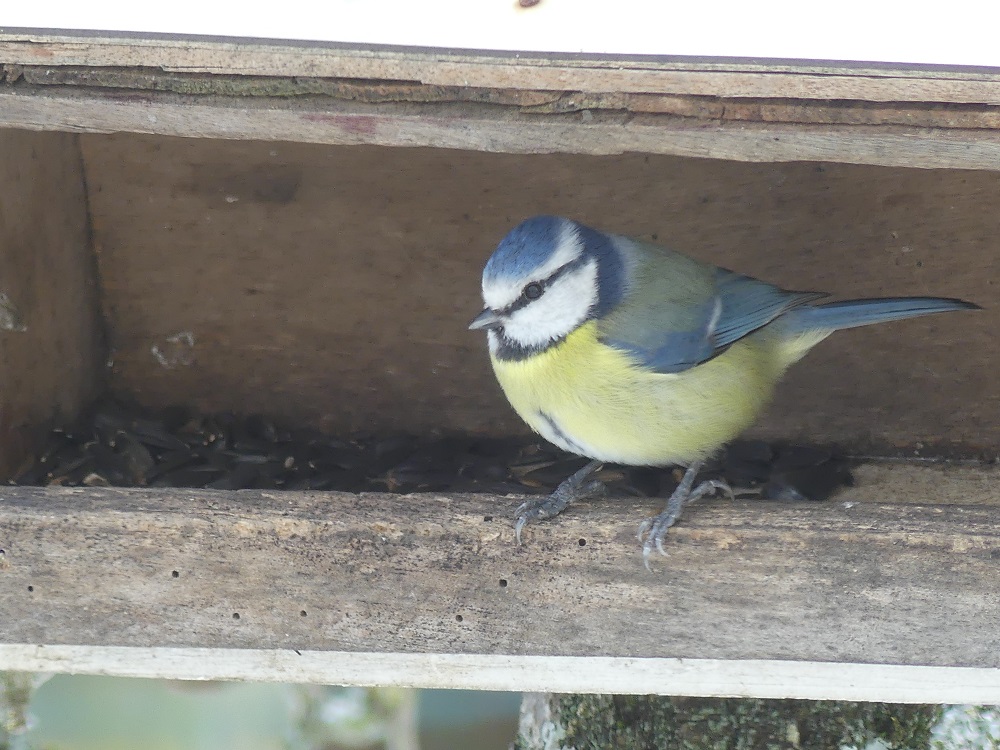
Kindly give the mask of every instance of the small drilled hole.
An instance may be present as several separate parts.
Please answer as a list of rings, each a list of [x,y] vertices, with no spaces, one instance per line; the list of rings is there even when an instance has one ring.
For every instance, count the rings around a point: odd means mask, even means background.
[[[240,619],[240,615],[238,612],[234,612],[236,613],[233,613],[232,617],[234,620],[238,620]]]
[[[172,578],[179,578],[179,571],[175,570],[174,569],[171,573]]]
[[[505,579],[500,579],[499,581],[499,585],[502,589],[503,588],[507,587],[508,583],[509,582]]]
[[[29,592],[33,592],[34,590],[34,589],[33,585],[29,585],[28,584],[27,589]]]
[[[307,615],[307,614],[306,610],[300,610],[300,616],[302,617],[306,617]]]
[[[455,620],[460,623],[463,622],[463,616],[461,615],[456,615]]]
[[[586,539],[582,538],[578,540],[578,545],[582,547],[586,546],[587,542]]]
[[[493,517],[488,515],[483,517],[484,522],[491,522],[493,519]]]

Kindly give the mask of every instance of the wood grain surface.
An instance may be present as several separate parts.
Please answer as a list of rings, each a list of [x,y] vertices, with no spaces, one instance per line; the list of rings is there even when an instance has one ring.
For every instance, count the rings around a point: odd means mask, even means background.
[[[553,522],[527,528],[522,546],[514,544],[511,519],[518,498],[241,491],[3,488],[3,611],[21,613],[1,625],[3,642],[132,646],[180,646],[410,652],[805,660],[1000,667],[1000,600],[994,595],[1000,557],[997,490],[978,504],[949,505],[877,503],[878,486],[853,489],[831,503],[793,504],[718,501],[694,507],[670,537],[669,555],[644,568],[635,532],[640,521],[659,508],[656,500],[613,500],[582,504]],[[924,485],[925,500],[933,499],[934,485]]]
[[[522,546],[514,543],[510,518],[519,498],[423,495],[402,496],[242,491],[3,488],[0,492],[0,610],[11,614],[0,621],[0,643],[47,646],[240,649],[407,654],[787,661],[1000,669],[1000,605],[995,586],[1000,569],[999,495],[994,482],[964,504],[932,504],[940,489],[962,481],[962,468],[920,476],[897,464],[879,482],[845,491],[830,503],[804,504],[716,501],[693,507],[669,538],[668,554],[644,569],[635,533],[639,521],[659,508],[653,500],[620,499],[580,504],[553,522],[527,528]],[[914,503],[881,503],[881,492],[902,479],[918,492]]]
[[[4,293],[20,314],[24,330],[0,329],[0,476],[7,477],[35,452],[50,427],[69,421],[97,394],[105,358],[102,333],[98,318],[96,266],[90,244],[88,215],[80,150],[75,136],[61,133],[35,133],[9,130],[0,132],[0,293]]]
[[[483,105],[464,102],[366,103],[327,97],[299,99],[233,96],[194,96],[152,91],[44,88],[0,90],[0,127],[98,133],[128,132],[193,138],[289,141],[338,145],[427,146],[488,152],[525,153],[619,154],[631,152],[756,162],[820,161],[934,169],[1000,169],[1000,143],[993,106],[962,111],[939,111],[934,107],[889,107],[873,113],[868,107],[789,106],[760,99],[743,105],[715,101],[716,107],[688,101],[644,101],[619,109],[588,109],[601,101],[575,103],[567,112],[525,111],[514,105]]]
[[[495,152],[611,154],[637,152],[751,161],[825,161],[929,168],[1000,169],[1000,74],[990,69],[764,60],[690,60],[656,57],[521,54],[230,40],[28,32],[0,33],[0,127],[97,132],[128,132],[203,138],[282,140],[313,143],[443,147]]]
[[[0,63],[112,67],[151,67],[176,72],[413,81],[427,84],[605,92],[671,93],[729,97],[773,97],[810,99],[979,103],[1000,104],[1000,76],[994,69],[908,66],[855,63],[714,59],[698,60],[648,56],[539,54],[337,45],[307,43],[112,35],[93,32],[58,34],[31,31],[0,34]]]

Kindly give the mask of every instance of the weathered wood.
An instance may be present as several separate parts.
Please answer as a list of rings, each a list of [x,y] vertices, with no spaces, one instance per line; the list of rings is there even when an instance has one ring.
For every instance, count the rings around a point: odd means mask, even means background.
[[[0,64],[153,67],[169,71],[256,75],[326,77],[407,81],[446,86],[706,95],[725,97],[770,97],[841,100],[939,102],[1000,104],[1000,73],[986,69],[951,69],[941,66],[899,66],[811,62],[698,61],[640,56],[547,55],[310,44],[114,36],[90,32],[77,35],[24,32],[0,34]]]
[[[867,496],[869,491],[873,492],[872,496],[884,503],[913,503],[932,502],[936,504],[993,504],[1000,496],[1000,489],[997,485],[998,472],[994,466],[970,462],[959,465],[936,461],[923,464],[917,463],[895,463],[876,460],[853,468],[852,473],[856,484]]]
[[[560,152],[610,154],[630,151],[753,161],[819,160],[931,168],[1000,169],[1000,138],[997,134],[1000,73],[983,69],[731,61],[684,61],[646,57],[554,56],[206,40],[0,33],[0,75],[8,84],[0,100],[0,126],[104,132],[124,131],[189,137],[282,140],[335,144],[420,145],[518,153]]]
[[[601,155],[635,152],[755,162],[822,161],[907,167],[1000,170],[1000,132],[980,127],[938,128],[905,124],[801,124],[802,113],[788,113],[792,121],[753,121],[749,112],[730,119],[701,119],[673,114],[586,111],[562,114],[523,113],[519,108],[463,103],[367,103],[334,99],[291,103],[287,98],[196,97],[156,92],[57,91],[47,88],[0,93],[0,127],[99,133],[128,132],[200,138],[297,141],[307,143],[396,146],[421,146],[508,153],[572,153]],[[966,124],[980,126],[993,115],[981,111],[973,113]],[[885,118],[897,122],[907,119],[904,111]],[[830,112],[816,112],[815,119],[830,118]],[[871,119],[869,113],[859,113],[853,120]]]
[[[96,394],[104,359],[98,314],[95,264],[90,243],[87,206],[79,145],[76,136],[58,133],[45,134],[10,131],[0,131],[0,293],[6,297],[4,323],[0,322],[0,477],[6,477],[31,456],[52,426],[72,419]]]
[[[712,124],[727,121],[778,123],[858,125],[902,125],[910,128],[977,129],[1000,129],[1000,107],[988,105],[964,105],[921,102],[914,103],[805,100],[762,98],[727,98],[691,95],[532,90],[430,85],[390,81],[359,81],[351,79],[176,73],[153,69],[34,66],[6,66],[6,80],[17,84],[22,81],[37,87],[71,87],[84,93],[97,89],[115,89],[122,93],[168,92],[191,96],[213,96],[274,99],[278,97],[289,99],[310,97],[310,106],[318,110],[318,97],[375,104],[395,102],[449,104],[462,102],[503,106],[494,113],[501,120],[510,114],[510,107],[529,114],[559,114],[588,111],[590,115],[603,111],[673,115]]]
[[[882,504],[879,485],[854,488],[832,503],[799,505],[718,501],[694,508],[670,537],[669,556],[643,568],[635,533],[639,520],[657,509],[656,501],[632,499],[581,504],[555,522],[528,528],[522,546],[514,545],[510,517],[518,498],[366,495],[299,493],[6,488],[0,491],[0,611],[13,614],[0,620],[0,668],[52,668],[62,659],[66,670],[141,673],[234,677],[306,678],[330,682],[380,682],[384,669],[359,678],[381,653],[399,674],[395,684],[591,692],[646,692],[913,701],[1000,700],[1000,603],[994,585],[1000,564],[999,498],[994,483],[976,505]],[[953,479],[943,474],[911,483],[928,501]]]

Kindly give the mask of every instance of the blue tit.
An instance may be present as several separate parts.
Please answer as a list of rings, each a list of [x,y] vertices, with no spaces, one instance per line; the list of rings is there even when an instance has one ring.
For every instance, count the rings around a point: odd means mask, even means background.
[[[485,308],[471,323],[470,329],[485,329],[494,373],[512,406],[534,431],[564,450],[593,459],[549,496],[529,501],[518,509],[516,527],[518,541],[524,524],[556,515],[574,499],[602,492],[603,487],[590,477],[605,462],[639,466],[687,466],[686,473],[661,514],[639,527],[645,562],[654,547],[663,552],[663,538],[686,504],[716,490],[732,491],[719,480],[694,485],[701,464],[753,423],[764,409],[784,371],[835,330],[953,310],[978,309],[977,305],[954,299],[918,297],[856,300],[816,304],[826,294],[789,291],[688,257],[664,247],[604,233],[563,217],[539,216],[525,221],[506,234],[485,266],[481,282]]]

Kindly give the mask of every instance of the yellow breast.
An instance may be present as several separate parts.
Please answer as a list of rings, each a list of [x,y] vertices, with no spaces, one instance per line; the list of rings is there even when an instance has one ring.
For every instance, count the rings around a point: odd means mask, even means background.
[[[635,465],[683,465],[708,456],[748,427],[763,410],[781,373],[789,363],[779,344],[765,329],[734,344],[726,352],[698,366],[677,374],[659,374],[638,366],[630,354],[600,343],[594,321],[575,329],[563,342],[537,355],[521,361],[503,361],[493,358],[493,369],[509,401],[521,417],[539,434],[566,450],[605,461]]]

